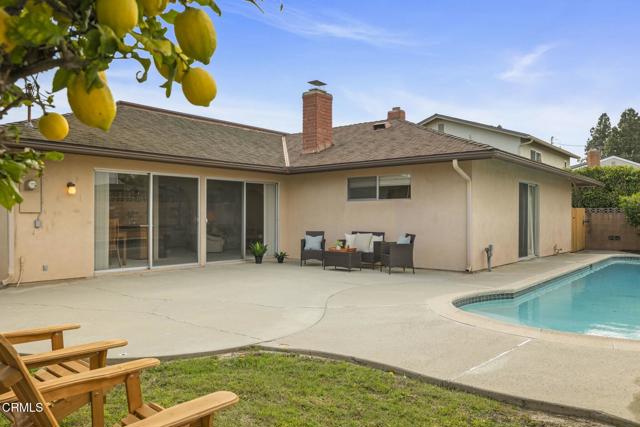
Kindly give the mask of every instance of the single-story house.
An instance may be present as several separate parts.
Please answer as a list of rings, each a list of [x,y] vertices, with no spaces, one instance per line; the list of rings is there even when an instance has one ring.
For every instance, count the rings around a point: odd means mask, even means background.
[[[596,149],[592,149],[587,154],[585,160],[570,167],[575,170],[591,167],[595,167],[600,166],[604,167],[615,166],[625,166],[640,169],[640,163],[621,157],[613,155],[602,158],[600,151]]]
[[[337,127],[332,126],[332,95],[317,88],[303,93],[302,133],[293,134],[119,101],[117,117],[108,133],[84,126],[71,115],[67,115],[71,130],[65,142],[46,142],[34,127],[19,123],[24,131],[19,145],[42,150],[57,150],[65,153],[65,161],[49,163],[42,179],[30,177],[23,186],[24,201],[11,212],[0,211],[0,280],[28,282],[86,277],[102,273],[205,265],[210,262],[225,262],[245,259],[249,243],[261,239],[273,250],[283,250],[297,258],[305,230],[324,230],[329,244],[353,230],[383,231],[391,241],[403,232],[417,234],[414,253],[416,267],[473,272],[488,267],[484,248],[494,245],[493,266],[569,250],[571,241],[571,186],[598,185],[596,181],[507,150],[407,121],[403,110],[395,108],[380,120]]]

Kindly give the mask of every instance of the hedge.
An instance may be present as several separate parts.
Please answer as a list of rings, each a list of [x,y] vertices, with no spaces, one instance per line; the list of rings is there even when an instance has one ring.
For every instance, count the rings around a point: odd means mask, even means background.
[[[584,168],[574,171],[574,173],[593,178],[603,183],[605,187],[594,187],[574,188],[572,200],[573,207],[598,208],[602,208],[621,207],[620,202],[621,197],[626,196],[630,196],[636,193],[640,192],[640,169],[634,168],[627,166],[609,166],[603,167]]]

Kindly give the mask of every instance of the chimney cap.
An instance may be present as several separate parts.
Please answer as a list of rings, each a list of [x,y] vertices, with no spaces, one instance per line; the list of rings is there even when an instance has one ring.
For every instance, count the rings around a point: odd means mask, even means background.
[[[327,84],[319,80],[312,80],[308,82],[311,85],[320,88],[318,87],[326,86]]]

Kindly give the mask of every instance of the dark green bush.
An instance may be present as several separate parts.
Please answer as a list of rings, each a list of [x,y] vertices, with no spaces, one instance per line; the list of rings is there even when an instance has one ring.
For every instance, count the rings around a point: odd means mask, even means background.
[[[606,186],[602,187],[595,187],[575,188],[573,192],[573,207],[600,208],[620,207],[620,198],[623,196],[630,196],[636,193],[640,192],[640,169],[624,166],[610,166],[606,167],[585,168],[573,172],[602,182]]]

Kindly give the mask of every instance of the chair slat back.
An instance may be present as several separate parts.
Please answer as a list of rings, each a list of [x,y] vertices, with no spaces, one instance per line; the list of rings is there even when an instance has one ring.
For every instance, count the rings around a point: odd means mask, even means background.
[[[20,418],[19,426],[48,427],[59,427],[58,423],[44,400],[43,396],[36,387],[25,365],[14,348],[4,336],[0,333],[0,368],[6,373],[3,376],[7,383],[0,385],[12,390],[21,404],[28,404],[31,411],[17,414]]]

